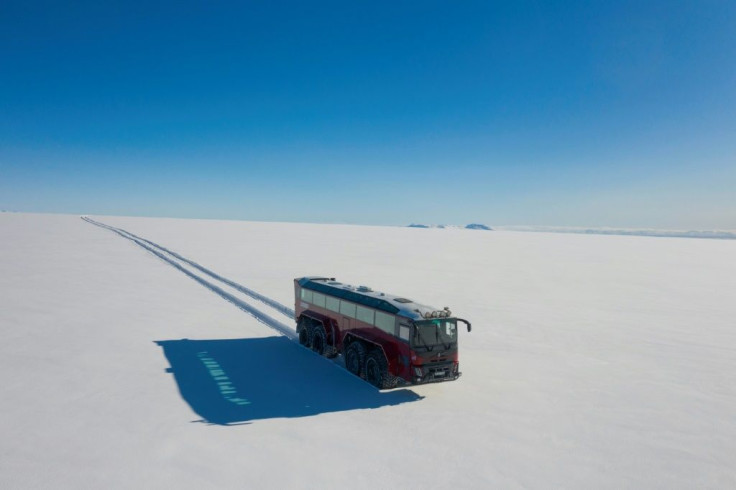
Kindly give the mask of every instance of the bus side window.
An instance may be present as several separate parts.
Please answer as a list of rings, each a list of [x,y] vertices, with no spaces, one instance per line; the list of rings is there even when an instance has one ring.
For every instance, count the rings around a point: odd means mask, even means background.
[[[374,323],[374,310],[358,305],[356,313],[356,318],[360,321],[373,325]]]
[[[391,335],[396,335],[396,323],[395,316],[384,313],[380,311],[375,311],[375,320],[374,325],[381,330]]]
[[[340,306],[340,313],[348,317],[352,318],[356,318],[356,305],[345,301],[341,301]]]
[[[325,304],[326,296],[322,294],[317,292],[313,292],[313,304],[320,307],[325,308]]]
[[[336,298],[327,295],[326,300],[326,308],[334,312],[339,312],[339,308],[340,300]]]
[[[400,324],[399,327],[399,337],[403,340],[409,341],[411,328],[410,325],[404,324]]]

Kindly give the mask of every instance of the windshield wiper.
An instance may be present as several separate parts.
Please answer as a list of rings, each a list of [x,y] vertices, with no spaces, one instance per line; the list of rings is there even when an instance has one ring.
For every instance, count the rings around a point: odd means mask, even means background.
[[[450,349],[452,345],[452,341],[451,340],[449,344],[445,344],[439,331],[439,326],[435,331],[436,342],[442,345],[445,351]]]
[[[416,331],[416,337],[418,337],[424,345],[428,352],[432,351],[434,346],[429,346],[421,334],[421,332],[418,327]],[[420,347],[422,346],[417,346]]]

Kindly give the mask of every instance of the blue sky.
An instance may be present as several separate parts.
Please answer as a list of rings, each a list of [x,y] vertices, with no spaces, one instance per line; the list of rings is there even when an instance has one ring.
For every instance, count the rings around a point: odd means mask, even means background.
[[[736,2],[643,2],[169,2],[4,2],[0,11],[0,208],[18,211],[379,224],[484,222],[493,225],[534,225],[736,229]]]

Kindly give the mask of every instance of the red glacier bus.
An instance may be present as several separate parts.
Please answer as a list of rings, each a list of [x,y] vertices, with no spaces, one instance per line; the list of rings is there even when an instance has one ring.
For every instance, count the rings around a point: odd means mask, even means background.
[[[460,375],[458,357],[458,322],[464,323],[470,332],[471,324],[467,321],[453,316],[448,308],[438,309],[417,303],[409,299],[376,291],[364,286],[355,287],[337,282],[334,278],[314,277],[295,278],[295,317],[300,344],[328,358],[343,354],[346,367],[350,372],[365,379],[380,389],[393,388],[399,383],[419,384],[457,379]]]

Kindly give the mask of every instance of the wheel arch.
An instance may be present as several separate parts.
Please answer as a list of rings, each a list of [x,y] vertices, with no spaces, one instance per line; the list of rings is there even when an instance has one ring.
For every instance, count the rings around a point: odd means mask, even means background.
[[[356,334],[352,332],[350,332],[345,335],[345,339],[343,341],[343,351],[352,343],[356,341],[360,341],[364,343],[366,347],[366,354],[370,354],[373,350],[380,350],[380,351],[386,360],[389,366],[389,371],[391,371],[391,365],[392,365],[390,357],[388,356],[384,347],[379,343]]]
[[[297,333],[299,333],[303,324],[302,320],[305,319],[311,322],[319,324],[323,326],[325,330],[327,341],[331,347],[337,347],[338,337],[338,332],[337,323],[333,318],[311,310],[304,310],[299,316],[297,322]]]

